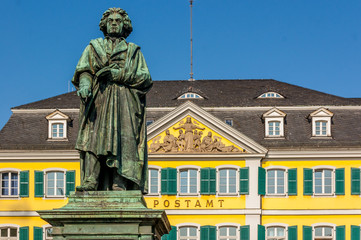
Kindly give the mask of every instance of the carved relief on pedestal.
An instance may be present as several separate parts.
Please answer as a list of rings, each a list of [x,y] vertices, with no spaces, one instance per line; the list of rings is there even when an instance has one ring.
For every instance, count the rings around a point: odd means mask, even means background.
[[[188,116],[179,122],[178,123],[152,139],[148,143],[148,148],[150,153],[202,153],[217,152],[222,153],[244,152],[246,151],[236,146],[213,131],[197,121]]]

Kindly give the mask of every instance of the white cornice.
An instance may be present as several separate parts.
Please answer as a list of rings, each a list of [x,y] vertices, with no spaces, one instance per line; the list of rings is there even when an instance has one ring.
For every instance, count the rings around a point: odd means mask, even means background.
[[[12,109],[10,110],[14,113],[46,113],[53,112],[58,110],[64,113],[66,112],[71,113],[78,113],[79,111],[79,109],[57,109],[53,108],[55,109]]]
[[[150,161],[159,161],[157,160],[164,161],[178,161],[181,159],[189,160],[200,161],[200,159],[203,159],[207,161],[223,161],[234,160],[238,161],[243,160],[252,160],[259,161],[266,156],[264,155],[266,154],[236,154],[238,153],[233,154],[231,153],[227,154],[221,153],[205,154],[199,153],[201,154],[148,154],[148,157]]]
[[[276,104],[277,109],[284,111],[291,110],[316,110],[322,107],[334,110],[361,110],[361,106],[326,106],[328,105],[322,106],[277,106]],[[217,111],[241,111],[239,110],[246,111],[266,111],[275,107],[273,106],[257,106],[253,107],[203,107],[204,110],[208,111],[212,110]],[[79,108],[71,109],[57,109],[53,108],[51,109],[10,109],[14,113],[47,113],[52,111],[59,110],[63,112],[79,112]],[[146,107],[147,111],[152,112],[163,112],[172,111],[178,107]]]
[[[47,150],[42,151],[16,150],[12,151],[8,150],[1,150],[0,153],[0,161],[5,160],[7,161],[10,160],[60,160],[58,161],[64,160],[79,161],[79,155],[78,151],[74,150]]]
[[[301,216],[330,215],[361,215],[361,209],[333,209],[311,210],[312,209],[304,210],[272,210],[250,209],[221,209],[211,210],[207,209],[201,210],[192,210],[181,209],[177,210],[165,210],[167,215],[251,215],[274,216]],[[40,215],[35,211],[0,211],[0,217],[37,217]]]
[[[207,209],[201,210],[188,210],[183,209],[179,210],[165,210],[167,215],[260,215],[262,210],[258,209],[221,209],[211,210]]]
[[[272,216],[293,215],[342,215],[361,215],[361,209],[325,209],[319,210],[315,209],[315,210],[310,209],[306,210],[301,209],[299,210],[262,210],[262,215],[265,216]]]
[[[311,160],[328,159],[332,160],[333,159],[338,160],[354,158],[358,158],[361,159],[361,148],[358,149],[354,150],[343,150],[333,151],[332,149],[326,150],[314,150],[292,151],[271,150],[267,153],[266,158],[268,160],[293,160],[306,159]]]

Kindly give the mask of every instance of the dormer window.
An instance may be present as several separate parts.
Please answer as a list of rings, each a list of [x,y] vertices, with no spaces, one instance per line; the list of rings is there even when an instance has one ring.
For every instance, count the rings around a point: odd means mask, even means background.
[[[331,135],[331,119],[333,115],[333,113],[328,110],[324,108],[321,108],[310,114],[310,118],[312,119],[312,136],[315,137],[330,137]]]
[[[203,99],[203,97],[196,93],[189,92],[187,93],[182,94],[179,98],[178,96],[178,99]]]
[[[263,116],[265,123],[265,137],[268,138],[274,138],[283,137],[284,135],[284,119],[286,115],[285,113],[276,108],[274,108],[263,114]]]
[[[257,98],[284,98],[281,94],[274,92],[267,92],[262,94]]]
[[[56,110],[56,111],[47,116],[46,118],[48,121],[48,139],[51,140],[66,140],[67,138],[67,122],[69,118],[68,116],[58,110]]]

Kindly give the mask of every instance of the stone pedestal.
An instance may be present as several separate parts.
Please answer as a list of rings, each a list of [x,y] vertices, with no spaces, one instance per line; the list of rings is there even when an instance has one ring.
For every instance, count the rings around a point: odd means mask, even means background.
[[[53,226],[53,231],[52,235],[54,240],[91,240],[96,239],[109,240],[113,239],[140,240],[160,240],[161,236],[172,230],[164,210],[158,210],[148,209],[140,191],[91,191],[89,192],[75,192],[70,195],[68,204],[59,209],[47,210],[38,211],[40,217]]]

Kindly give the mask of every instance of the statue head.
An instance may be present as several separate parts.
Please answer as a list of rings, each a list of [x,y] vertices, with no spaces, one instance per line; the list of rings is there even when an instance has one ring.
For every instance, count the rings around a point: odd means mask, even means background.
[[[186,120],[187,123],[193,123],[191,121],[191,117],[187,117]]]
[[[170,135],[170,131],[168,129],[165,131],[166,135]]]
[[[101,20],[99,24],[100,29],[104,34],[104,36],[118,37],[119,39],[120,37],[127,38],[133,30],[132,26],[131,21],[126,11],[120,8],[110,8],[104,12]]]

